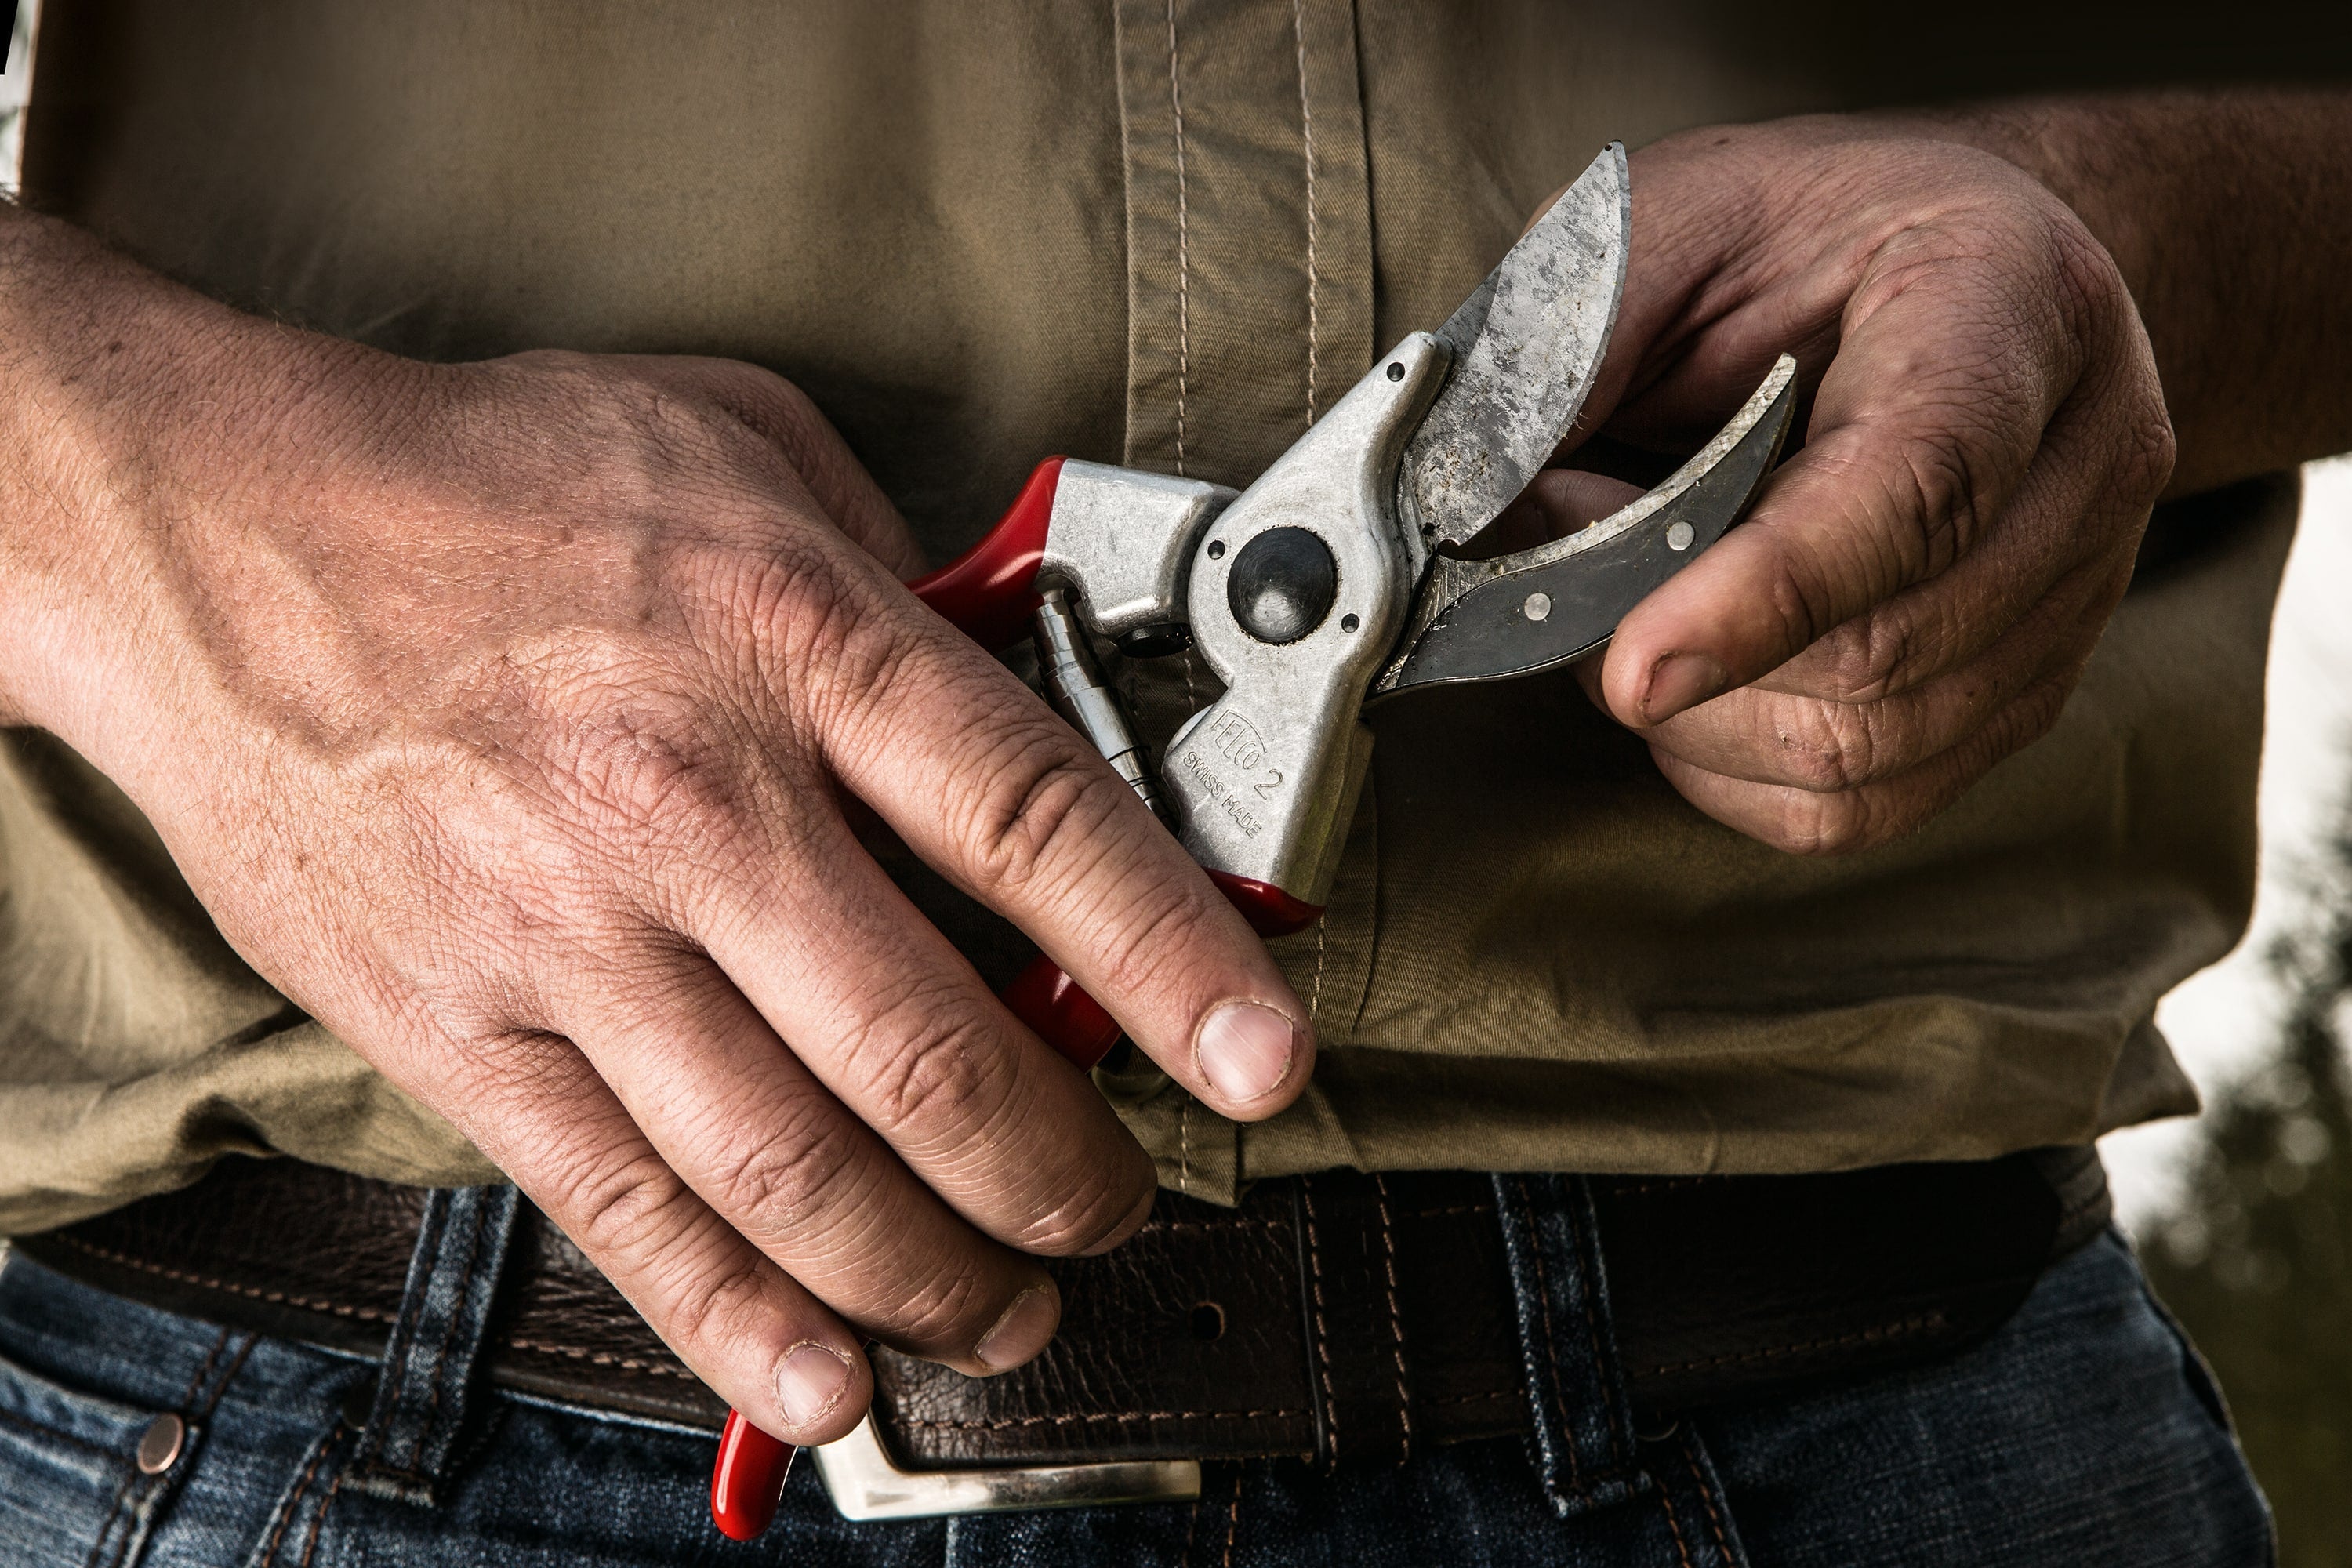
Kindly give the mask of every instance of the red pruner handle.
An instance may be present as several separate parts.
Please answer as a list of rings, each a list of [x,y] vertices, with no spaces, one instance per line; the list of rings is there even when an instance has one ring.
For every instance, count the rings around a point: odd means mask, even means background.
[[[1271,884],[1210,868],[1208,878],[1262,937],[1277,937],[1306,930],[1321,918],[1325,907],[1306,903]]]
[[[732,1540],[747,1542],[760,1537],[773,1519],[796,1449],[751,1425],[740,1413],[730,1409],[724,1427],[711,1480],[709,1509],[719,1529]]]
[[[1123,1033],[1116,1019],[1050,958],[1041,953],[1000,993],[1000,998],[1015,1016],[1054,1049],[1082,1070],[1090,1069],[1108,1055]]]
[[[1035,587],[1058,479],[1066,458],[1056,455],[1040,463],[1008,511],[987,535],[959,559],[907,584],[923,602],[993,654],[1010,647],[1030,632],[1031,618],[1042,603]]]
[[[1001,999],[1023,1023],[1081,1070],[1093,1068],[1115,1047],[1122,1031],[1115,1019],[1050,958],[1041,954],[1001,993]],[[1279,936],[1306,929],[1320,917],[1323,909],[1301,901],[1270,884],[1212,870],[1210,879],[1262,936]]]

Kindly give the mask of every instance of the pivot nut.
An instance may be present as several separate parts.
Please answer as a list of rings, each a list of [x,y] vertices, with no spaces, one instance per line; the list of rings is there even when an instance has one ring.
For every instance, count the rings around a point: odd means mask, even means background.
[[[1277,646],[1296,642],[1321,626],[1337,598],[1338,567],[1329,547],[1314,531],[1293,525],[1268,530],[1253,537],[1235,557],[1227,582],[1227,604],[1237,624],[1258,642]]]

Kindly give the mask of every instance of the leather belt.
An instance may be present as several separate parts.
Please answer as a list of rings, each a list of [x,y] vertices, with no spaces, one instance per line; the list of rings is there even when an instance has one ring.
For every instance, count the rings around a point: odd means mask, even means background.
[[[1496,1194],[1498,1178],[1463,1173],[1331,1173],[1257,1183],[1235,1210],[1163,1193],[1143,1231],[1108,1256],[1049,1262],[1066,1299],[1062,1333],[1040,1359],[1007,1376],[980,1381],[877,1350],[876,1426],[892,1456],[908,1470],[1179,1458],[1307,1457],[1328,1463],[1396,1462],[1419,1446],[1524,1431],[1526,1372]],[[1825,1175],[1589,1179],[1619,1362],[1635,1410],[1659,1421],[1707,1405],[1771,1396],[1946,1354],[1989,1332],[2016,1309],[2048,1262],[2094,1236],[2108,1217],[2104,1173],[2088,1148]],[[229,1158],[196,1185],[15,1244],[26,1254],[87,1284],[190,1315],[374,1357],[400,1300],[424,1193],[294,1163]],[[494,1384],[575,1404],[718,1429],[726,1411],[559,1231],[530,1213],[512,1244],[487,1365]]]

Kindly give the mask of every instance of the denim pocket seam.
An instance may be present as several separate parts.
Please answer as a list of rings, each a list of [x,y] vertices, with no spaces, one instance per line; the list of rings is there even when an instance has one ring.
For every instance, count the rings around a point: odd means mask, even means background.
[[[99,1458],[108,1459],[118,1459],[123,1458],[122,1453],[73,1434],[0,1408],[0,1422],[37,1436],[66,1443]]]
[[[1722,1517],[1717,1507],[1713,1486],[1698,1460],[1696,1433],[1685,1425],[1680,1447],[1681,1456],[1691,1475],[1706,1513],[1720,1556],[1727,1568],[1738,1562],[1727,1536]]]

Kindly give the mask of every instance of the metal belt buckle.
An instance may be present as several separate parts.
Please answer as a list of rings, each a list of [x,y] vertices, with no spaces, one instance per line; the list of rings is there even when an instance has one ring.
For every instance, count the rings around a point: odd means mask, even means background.
[[[1145,1460],[1027,1467],[986,1467],[917,1471],[902,1470],[889,1456],[869,1414],[846,1437],[809,1450],[836,1510],[848,1521],[904,1520],[956,1514],[1195,1500],[1201,1494],[1201,1468],[1196,1459]]]

